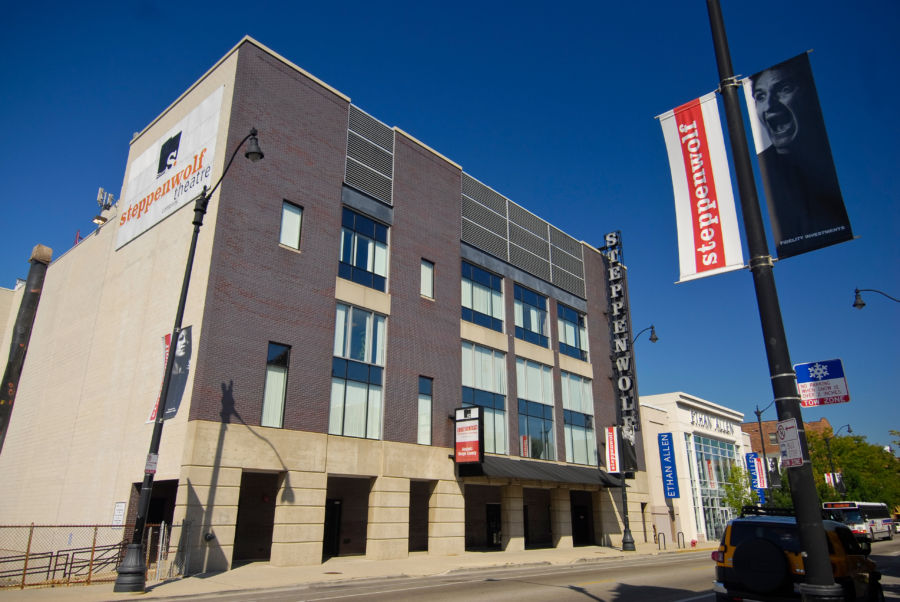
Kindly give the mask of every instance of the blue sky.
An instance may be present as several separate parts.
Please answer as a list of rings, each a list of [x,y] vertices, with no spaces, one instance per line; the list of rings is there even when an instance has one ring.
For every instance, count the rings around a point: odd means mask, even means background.
[[[747,413],[772,399],[751,274],[741,271],[679,285],[673,194],[662,134],[654,116],[715,89],[718,82],[705,2],[587,3],[300,3],[194,2],[184,5],[137,0],[123,3],[10,3],[1,21],[0,126],[8,135],[0,150],[0,259],[0,286],[10,288],[27,273],[30,250],[38,242],[52,247],[57,257],[72,246],[76,231],[91,232],[98,186],[120,193],[129,141],[247,33],[349,96],[356,105],[392,126],[396,125],[463,166],[468,173],[577,238],[598,245],[607,231],[622,230],[636,330],[654,322],[660,339],[654,346],[643,337],[637,344],[641,394],[683,391]],[[811,59],[846,204],[857,240],[777,263],[775,271],[793,362],[843,358],[852,397],[851,404],[804,411],[805,420],[827,417],[836,427],[849,423],[872,442],[889,443],[888,429],[900,429],[896,371],[900,357],[900,305],[873,293],[863,294],[868,305],[862,312],[851,308],[854,287],[875,288],[900,298],[900,127],[895,108],[900,88],[895,72],[900,40],[895,31],[900,5],[887,0],[852,4],[832,1],[722,0],[735,71],[746,76],[813,48]]]

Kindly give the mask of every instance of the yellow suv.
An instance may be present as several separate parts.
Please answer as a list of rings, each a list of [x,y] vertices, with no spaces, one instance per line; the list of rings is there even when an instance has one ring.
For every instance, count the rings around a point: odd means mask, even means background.
[[[747,601],[776,602],[800,600],[799,585],[805,582],[805,577],[799,532],[791,510],[767,508],[745,507],[741,517],[729,521],[717,551],[712,553],[712,558],[716,563],[716,579],[713,584],[717,602]],[[871,545],[857,540],[849,528],[839,522],[823,520],[835,582],[843,587],[845,602],[882,602],[884,597],[875,563],[867,558]]]

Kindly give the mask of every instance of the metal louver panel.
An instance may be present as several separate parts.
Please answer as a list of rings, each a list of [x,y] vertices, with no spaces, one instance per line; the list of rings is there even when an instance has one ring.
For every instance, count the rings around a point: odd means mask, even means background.
[[[585,289],[585,281],[559,268],[554,268],[553,273],[553,284],[583,299],[586,298]]]
[[[505,238],[497,235],[463,217],[462,222],[462,241],[472,245],[508,262],[508,246]]]
[[[510,201],[508,205],[509,215],[510,220],[534,234],[545,240],[549,240],[549,224],[521,207]]]
[[[392,190],[394,134],[391,128],[351,105],[349,117],[345,182],[363,192],[389,205],[393,205]]]
[[[548,282],[551,282],[550,267],[549,261],[544,260],[522,248],[516,245],[511,243],[509,247],[510,257],[509,262],[513,265],[522,269]]]
[[[554,277],[556,272],[556,268],[559,267],[583,279],[584,277],[584,269],[583,262],[554,246],[551,246],[551,260],[554,267]]]
[[[510,242],[514,243],[522,247],[546,260],[550,260],[549,244],[535,235],[511,222],[509,225],[509,234]]]
[[[505,238],[507,233],[507,220],[502,216],[490,210],[476,202],[464,196],[462,200],[462,216],[480,225]]]
[[[349,125],[349,129],[354,132],[376,144],[392,154],[394,150],[394,133],[392,129],[359,109],[351,104],[350,108]]]
[[[507,215],[507,199],[464,173],[462,180],[462,190],[463,194],[500,214],[505,218]]]
[[[374,169],[389,178],[392,178],[393,172],[393,156],[389,153],[376,145],[366,140],[353,132],[349,132],[348,139],[347,156],[352,158],[369,167]]]
[[[558,247],[580,260],[583,260],[583,252],[582,245],[572,237],[567,235],[553,226],[550,226],[550,232],[551,242]]]
[[[392,180],[363,165],[352,158],[348,157],[345,181],[350,185],[388,204],[392,204]]]

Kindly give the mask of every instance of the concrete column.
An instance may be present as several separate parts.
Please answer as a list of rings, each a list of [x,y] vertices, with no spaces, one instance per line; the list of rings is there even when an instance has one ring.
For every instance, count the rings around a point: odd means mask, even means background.
[[[433,481],[431,485],[431,491],[429,499],[428,548],[429,555],[444,556],[459,555],[465,553],[465,502],[463,485],[457,481]]]
[[[384,560],[408,558],[410,480],[405,478],[378,477],[373,478],[369,498],[366,556],[368,560]]]
[[[327,480],[327,473],[288,471],[279,474],[279,489],[277,494],[273,538],[270,563],[275,566],[297,566],[321,564],[322,558]]]
[[[550,490],[551,502],[551,526],[553,538],[553,546],[556,548],[573,548],[570,489],[555,488]]]
[[[173,519],[173,524],[180,524],[182,520],[193,521],[190,542],[190,573],[230,570],[231,566],[240,492],[241,469],[182,465]],[[210,532],[215,538],[207,542],[203,536]]]
[[[623,508],[620,488],[611,488],[602,490],[593,494],[595,510],[595,534],[598,530],[598,524],[603,538],[597,537],[598,545],[603,545],[621,548],[624,528],[623,521]],[[629,518],[632,535],[637,543],[644,543],[644,533],[642,523],[641,502],[629,500]],[[599,521],[597,515],[598,497],[599,499]]]
[[[501,489],[501,543],[503,551],[524,551],[524,514],[523,487],[519,485],[503,485]]]

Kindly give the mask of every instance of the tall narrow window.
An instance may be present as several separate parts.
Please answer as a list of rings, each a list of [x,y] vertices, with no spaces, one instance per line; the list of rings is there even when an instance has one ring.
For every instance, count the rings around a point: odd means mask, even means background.
[[[386,287],[388,236],[388,227],[344,207],[342,217],[342,229],[339,272],[340,277],[385,293]]]
[[[287,377],[290,351],[290,347],[273,343],[269,343],[268,347],[262,416],[260,425],[264,427],[282,428]]]
[[[418,434],[417,443],[423,445],[431,445],[432,437],[432,397],[433,379],[419,376],[418,404]]]
[[[329,428],[329,434],[374,439],[381,439],[383,374],[386,322],[384,317],[362,309],[338,303],[335,332]]]
[[[421,295],[430,298],[434,298],[434,264],[422,258],[421,263],[421,280],[420,291]]]
[[[555,447],[553,433],[553,385],[552,368],[520,358],[516,358],[517,377],[520,453],[524,457],[528,457],[549,460],[555,460]]]
[[[466,262],[462,262],[462,319],[499,332],[503,332],[503,324],[504,314],[502,288],[502,278]]]
[[[561,304],[557,303],[559,342],[560,353],[584,361],[588,361],[588,348],[585,315]]]
[[[505,354],[467,342],[462,342],[462,407],[479,406],[484,407],[485,452],[507,454],[506,433],[506,383]]]
[[[564,414],[564,434],[566,441],[566,461],[570,463],[598,466],[597,445],[593,422],[593,404],[591,388],[591,381],[573,374],[562,372],[562,390]]]
[[[280,238],[280,244],[299,250],[300,246],[300,242],[302,215],[302,208],[285,201],[282,207],[282,216]]]
[[[547,323],[547,298],[515,283],[514,289],[515,323],[516,327],[515,337],[543,347],[549,348],[549,331]]]

